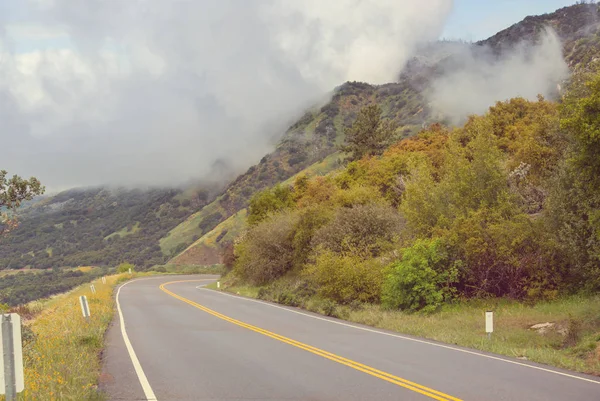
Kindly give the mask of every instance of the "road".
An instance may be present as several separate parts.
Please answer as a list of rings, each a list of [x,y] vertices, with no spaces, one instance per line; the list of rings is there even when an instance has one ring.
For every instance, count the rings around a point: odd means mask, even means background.
[[[117,316],[107,335],[101,386],[111,400],[190,400],[434,400],[444,401],[470,400],[585,401],[600,400],[600,379],[522,361],[474,351],[327,318],[295,309],[234,296],[201,287],[215,278],[208,276],[171,276],[134,280],[121,287],[117,296],[122,319]]]

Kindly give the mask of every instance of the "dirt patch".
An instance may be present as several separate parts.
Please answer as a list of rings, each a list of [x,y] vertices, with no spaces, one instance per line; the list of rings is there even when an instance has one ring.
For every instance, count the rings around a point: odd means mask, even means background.
[[[221,263],[221,256],[219,250],[214,248],[203,245],[198,245],[190,248],[174,258],[169,262],[170,264],[181,265],[212,265]]]

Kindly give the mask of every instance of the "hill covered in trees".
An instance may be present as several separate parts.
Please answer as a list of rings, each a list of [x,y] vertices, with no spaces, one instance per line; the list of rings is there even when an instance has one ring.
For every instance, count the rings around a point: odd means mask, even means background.
[[[456,66],[464,49],[486,48],[499,55],[522,43],[537,43],[547,26],[555,30],[563,43],[564,56],[573,71],[585,70],[600,53],[600,32],[598,24],[598,8],[596,4],[581,3],[540,16],[529,17],[486,40],[474,44],[442,42],[425,47],[404,69],[396,82],[383,85],[373,85],[357,82],[347,82],[334,90],[329,101],[308,110],[283,133],[274,151],[266,155],[255,165],[224,186],[213,185],[204,190],[191,189],[111,190],[104,188],[67,191],[32,204],[20,212],[20,226],[8,237],[2,240],[0,251],[0,268],[72,266],[93,264],[114,265],[126,260],[145,267],[170,261],[186,264],[209,264],[221,262],[223,249],[231,249],[231,244],[243,230],[246,210],[256,193],[280,183],[287,185],[303,175],[323,175],[345,166],[345,155],[340,150],[346,135],[362,109],[376,104],[381,109],[381,118],[394,124],[396,139],[408,138],[439,120],[428,101],[427,93],[433,80],[449,68]]]
[[[514,99],[496,104],[484,115],[471,117],[462,128],[453,128],[434,124],[413,137],[396,142],[381,155],[364,156],[341,169],[320,177],[298,176],[292,185],[277,186],[256,195],[251,202],[247,216],[248,230],[238,238],[232,254],[230,283],[243,282],[262,287],[260,297],[298,306],[315,296],[341,304],[380,303],[387,308],[411,311],[432,311],[455,298],[496,297],[551,299],[563,294],[582,292],[594,293],[600,289],[600,227],[598,215],[600,208],[600,141],[597,111],[600,106],[600,69],[597,64],[594,71],[576,76],[560,101]],[[356,121],[358,129],[369,110],[364,110]]]
[[[159,239],[193,212],[210,201],[216,191],[210,187],[198,188],[185,191],[173,189],[154,189],[142,190],[97,188],[68,190],[26,205],[19,212],[19,226],[0,240],[0,267],[7,269],[15,269],[29,267],[42,269],[46,268],[88,265],[114,266],[124,261],[129,261],[139,266],[150,266],[164,262],[165,258],[159,247]]]

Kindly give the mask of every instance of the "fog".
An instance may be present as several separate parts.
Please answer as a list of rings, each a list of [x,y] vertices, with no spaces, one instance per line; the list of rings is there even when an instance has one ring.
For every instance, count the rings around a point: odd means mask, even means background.
[[[454,123],[461,123],[468,115],[483,113],[497,102],[520,96],[530,100],[535,100],[539,94],[549,97],[557,94],[557,87],[569,74],[569,69],[563,57],[561,41],[555,33],[548,27],[535,44],[522,43],[498,56],[488,48],[477,46],[458,46],[454,48],[455,54],[441,71],[441,75],[432,83],[428,96],[432,108],[442,118],[448,119]]]
[[[0,143],[4,151],[0,167],[23,176],[35,175],[50,189],[103,184],[124,185],[173,185],[210,174],[216,160],[240,171],[261,158],[294,117],[300,115],[305,107],[347,79],[379,83],[392,81],[419,43],[438,39],[452,5],[452,0],[367,0],[307,1],[261,0],[131,1],[7,0],[0,8]],[[440,84],[439,93],[448,87]]]

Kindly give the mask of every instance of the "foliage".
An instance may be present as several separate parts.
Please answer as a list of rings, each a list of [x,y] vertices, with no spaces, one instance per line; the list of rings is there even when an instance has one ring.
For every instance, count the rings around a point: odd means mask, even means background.
[[[283,210],[292,205],[292,194],[289,186],[276,185],[272,188],[259,192],[250,200],[247,217],[249,225],[254,225],[267,218],[271,214]]]
[[[16,175],[9,179],[7,177],[8,173],[4,170],[0,170],[0,207],[4,207],[8,209],[14,209],[19,207],[23,201],[30,200],[35,196],[43,194],[45,189],[35,177],[31,177],[28,181]]]
[[[570,144],[567,155],[553,181],[546,214],[549,223],[549,227],[555,235],[563,254],[571,261],[569,268],[569,282],[575,288],[584,288],[592,292],[600,289],[600,166],[598,155],[600,150],[600,120],[597,115],[600,108],[600,71],[590,73],[585,73],[575,77],[561,107],[561,127],[568,135]]]
[[[175,190],[155,189],[143,190],[109,189],[94,188],[90,189],[64,191],[54,196],[25,204],[19,210],[20,226],[3,239],[0,249],[0,267],[11,269],[30,267],[36,268],[75,267],[81,265],[117,265],[126,259],[143,269],[166,261],[159,246],[159,239],[188,216],[192,211],[192,206],[182,207],[176,197],[182,193]]]
[[[439,239],[425,239],[416,241],[411,247],[402,249],[402,258],[391,265],[384,281],[381,299],[383,306],[392,309],[400,309],[410,311],[432,312],[452,297],[452,284],[456,282],[458,277],[457,265],[447,264],[448,257],[442,243]]]
[[[119,265],[118,265],[116,269],[117,273],[128,273],[131,269],[131,273],[135,271],[135,266],[132,264],[128,262],[124,262]]]
[[[35,196],[43,194],[45,189],[35,177],[31,177],[28,181],[16,175],[9,179],[5,170],[0,170],[0,237],[5,234],[13,230],[17,227],[17,222],[15,217],[2,212],[4,210],[13,211],[19,207],[23,201],[31,200]]]
[[[261,284],[271,281],[283,275],[293,267],[294,248],[293,243],[294,227],[298,219],[297,215],[283,212],[272,216],[249,230],[245,235],[245,239],[235,248],[236,259],[234,270],[237,274],[252,283]]]
[[[397,126],[392,120],[386,120],[382,119],[382,109],[377,105],[370,105],[361,109],[352,125],[345,132],[345,143],[341,149],[349,154],[349,160],[359,160],[366,156],[381,155],[385,149],[395,141],[396,137],[395,133]]]
[[[380,295],[383,269],[380,262],[374,259],[364,259],[356,255],[342,255],[326,250],[318,254],[314,263],[307,266],[304,272],[307,278],[315,284],[319,294],[326,298],[330,299],[342,304],[348,304],[353,301],[366,302],[378,302]]]
[[[276,210],[286,210],[252,226],[257,230],[276,216],[295,216],[286,231],[284,268],[275,275],[266,274],[259,282],[265,284],[289,272],[301,274],[321,297],[343,303],[358,295],[357,282],[385,285],[383,301],[387,307],[432,311],[455,294],[461,297],[498,297],[551,299],[564,292],[597,288],[600,278],[597,259],[597,235],[593,228],[599,191],[583,184],[591,181],[577,168],[581,151],[566,129],[559,126],[560,118],[557,105],[540,97],[535,103],[518,98],[496,104],[484,115],[471,117],[463,127],[450,130],[435,124],[416,136],[391,145],[381,156],[364,158],[350,163],[341,171],[322,177],[298,177],[284,206]],[[236,246],[237,270],[243,271],[245,263],[260,271],[259,251],[247,252],[251,237],[243,237]],[[385,280],[377,270],[366,267],[390,263],[390,272]]]
[[[401,217],[397,211],[389,206],[377,204],[360,205],[350,208],[340,208],[332,220],[316,232],[313,241],[313,246],[323,248],[339,254],[346,253],[353,253],[365,256],[377,257],[389,247],[402,228],[403,222]]]
[[[25,390],[19,397],[24,401],[45,400],[100,400],[104,399],[97,389],[98,378],[101,370],[101,352],[104,342],[104,334],[113,317],[114,309],[113,290],[121,276],[109,276],[105,285],[99,280],[94,282],[96,293],[91,294],[86,284],[75,291],[50,301],[28,305],[29,310],[35,307],[43,311],[24,325],[28,340],[24,342],[23,352],[25,372]],[[78,299],[79,295],[87,295],[92,315],[84,325]]]
[[[5,303],[11,306],[22,304],[35,300],[48,297],[60,293],[65,292],[83,283],[89,282],[106,273],[106,269],[101,269],[97,268],[85,273],[78,270],[52,270],[36,272],[21,272],[14,274],[4,275],[0,281],[0,303]]]

